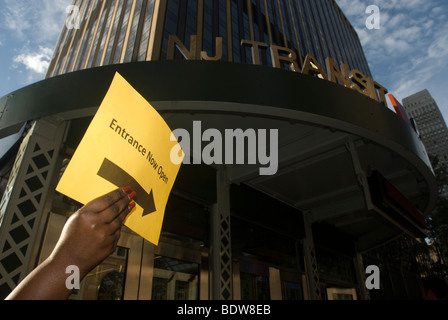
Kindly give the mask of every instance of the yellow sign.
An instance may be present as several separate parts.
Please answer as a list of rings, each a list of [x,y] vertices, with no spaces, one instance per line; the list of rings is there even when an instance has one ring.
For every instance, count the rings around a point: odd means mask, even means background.
[[[84,204],[99,196],[109,192],[118,187],[130,186],[138,194],[134,199],[137,205],[125,221],[125,225],[149,241],[157,245],[159,240],[166,204],[180,167],[184,155],[171,130],[157,111],[121,76],[117,73],[114,78],[110,88],[61,179],[56,190]],[[179,150],[182,155],[176,155],[175,164],[170,157],[172,150]]]

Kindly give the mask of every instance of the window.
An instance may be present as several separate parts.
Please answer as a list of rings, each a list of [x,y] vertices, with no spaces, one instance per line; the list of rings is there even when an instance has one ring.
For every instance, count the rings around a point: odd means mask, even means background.
[[[152,294],[152,300],[197,300],[199,296],[199,265],[195,263],[187,262],[167,257],[156,255],[154,259],[154,274]]]
[[[357,300],[357,296],[356,291],[354,288],[327,288],[327,292],[328,300]]]
[[[241,294],[241,300],[270,300],[270,293],[268,277],[251,274],[240,272]]]
[[[300,283],[288,282],[284,282],[283,280],[282,285],[282,296],[284,300],[303,300],[303,295],[302,286]]]

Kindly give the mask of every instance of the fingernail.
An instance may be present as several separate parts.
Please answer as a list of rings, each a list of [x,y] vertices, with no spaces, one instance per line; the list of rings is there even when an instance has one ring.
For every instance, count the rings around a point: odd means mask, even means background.
[[[129,200],[131,200],[136,196],[136,192],[132,192],[132,193],[128,195]]]
[[[130,186],[127,186],[122,189],[124,191],[122,192],[128,193],[132,190]]]
[[[128,207],[129,211],[133,211],[131,210],[137,205],[135,204],[137,203],[133,202],[129,204]]]

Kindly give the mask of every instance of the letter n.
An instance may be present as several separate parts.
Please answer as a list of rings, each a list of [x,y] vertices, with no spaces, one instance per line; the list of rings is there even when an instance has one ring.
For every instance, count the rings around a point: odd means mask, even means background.
[[[66,268],[66,274],[70,274],[67,278],[65,283],[68,290],[79,289],[80,289],[80,272],[78,267],[73,265],[71,265]]]
[[[174,58],[175,48],[177,48],[186,60],[199,60],[200,54],[199,44],[197,41],[197,35],[191,35],[190,40],[190,51],[186,47],[176,35],[170,35],[168,41],[167,56],[167,60],[173,60]]]
[[[305,58],[305,59],[302,70],[302,74],[316,76],[322,79],[327,80],[327,78],[322,68],[318,63],[316,59],[310,54],[308,54]]]
[[[337,66],[336,62],[333,58],[327,57],[326,62],[327,71],[328,75],[328,80],[335,83],[340,82],[338,83],[346,87],[350,87],[349,75],[347,73],[341,72],[341,69]]]
[[[370,274],[366,279],[365,284],[367,289],[369,290],[376,289],[380,289],[380,270],[378,266],[374,265],[369,265],[366,269],[366,274]]]

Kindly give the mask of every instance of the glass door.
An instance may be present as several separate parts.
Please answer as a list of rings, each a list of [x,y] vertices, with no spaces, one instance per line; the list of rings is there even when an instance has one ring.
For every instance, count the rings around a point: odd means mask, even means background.
[[[356,288],[327,288],[327,294],[328,300],[357,300]]]
[[[240,273],[241,297],[242,300],[270,300],[270,291],[268,277],[266,276],[250,274],[251,273]]]
[[[74,291],[69,299],[76,300],[135,300],[139,299],[146,300],[150,299],[159,300],[205,300],[209,298],[208,269],[208,250],[199,242],[188,241],[189,245],[185,245],[186,241],[175,241],[162,236],[159,246],[154,246],[124,226],[115,252],[106,259],[86,276],[80,284],[80,289]],[[59,209],[50,213],[47,223],[40,250],[39,263],[45,260],[51,253],[58,240],[64,225],[73,210],[65,210]]]
[[[199,278],[199,264],[190,262],[183,261],[172,258],[156,255],[154,258],[154,273],[152,293],[152,300],[198,300]]]
[[[114,253],[88,274],[86,276],[81,283],[79,290],[74,290],[73,294],[68,298],[71,300],[123,300],[124,294],[126,275],[126,271],[128,260],[128,248],[121,247],[117,247]]]

